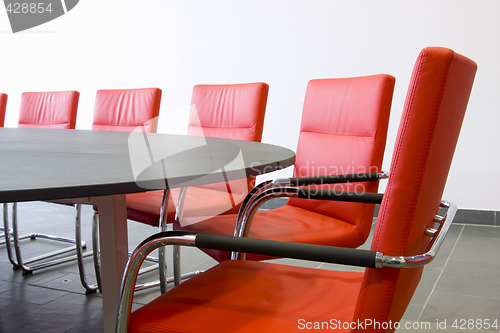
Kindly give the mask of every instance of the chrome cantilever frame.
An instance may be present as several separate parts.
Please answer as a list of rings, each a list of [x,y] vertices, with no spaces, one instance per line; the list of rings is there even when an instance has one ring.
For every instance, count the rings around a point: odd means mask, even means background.
[[[315,247],[324,251],[331,251],[331,253],[340,253],[337,251],[347,251],[351,257],[351,260],[355,260],[356,255],[363,256],[374,252],[373,261],[366,264],[344,262],[338,261],[338,255],[335,259],[321,260],[326,262],[369,267],[376,269],[383,269],[384,267],[401,268],[409,268],[426,265],[432,261],[436,256],[440,247],[442,244],[456,214],[457,208],[453,203],[443,201],[441,207],[447,207],[448,211],[444,217],[437,216],[434,221],[440,224],[437,230],[429,231],[433,234],[425,253],[409,256],[398,256],[384,255],[384,253],[365,250],[324,246],[304,244],[299,245],[304,248]],[[183,232],[164,232],[152,236],[143,241],[135,250],[130,257],[126,267],[122,281],[116,328],[116,332],[126,332],[133,298],[133,292],[138,273],[141,265],[149,253],[156,249],[168,245],[197,247],[197,238],[203,234],[198,234]],[[298,244],[283,242],[266,240],[267,243],[273,244],[273,248],[281,250],[290,248]],[[238,241],[231,236],[210,235],[218,237],[222,240],[225,238],[234,240],[235,244],[255,241],[248,238],[241,238],[237,237]],[[289,257],[317,261],[317,259],[305,258],[294,254]],[[424,235],[429,235],[427,229]],[[327,258],[327,256],[321,256],[322,259]],[[272,256],[273,252],[268,254]]]
[[[72,251],[77,250],[78,246],[73,246],[54,251],[25,260],[23,260],[20,245],[20,240],[29,238],[32,239],[40,238],[73,244],[77,244],[76,240],[67,238],[43,234],[35,233],[19,236],[17,220],[17,203],[13,203],[12,210],[12,241],[10,233],[5,233],[6,246],[9,259],[15,269],[21,268],[23,271],[23,275],[32,273],[33,271],[77,259],[79,254],[64,257],[47,261],[43,261],[45,260]],[[8,214],[7,204],[4,204],[4,226],[5,230],[9,230]],[[79,210],[77,206],[76,229],[80,232]],[[13,257],[11,247],[11,241],[13,242],[16,260]],[[86,246],[85,242],[80,242],[80,248],[85,248]],[[81,256],[83,257],[91,255],[89,251]],[[27,265],[33,263],[33,265]]]
[[[173,282],[176,286],[180,284],[182,280],[190,278],[201,273],[203,271],[196,271],[190,272],[183,274],[181,273],[180,258],[180,246],[176,244],[173,248],[173,277],[167,278],[167,283]],[[180,190],[178,200],[175,216],[175,221],[182,216],[184,209],[184,204],[186,199],[186,195],[188,188],[183,186]],[[166,224],[166,214],[164,218]],[[164,293],[163,289],[161,293]]]
[[[201,273],[203,271],[195,271],[183,274],[181,274],[180,255],[180,246],[174,246],[173,251],[173,280],[175,285],[178,285],[182,280],[190,278]],[[179,220],[182,216],[184,211],[184,205],[186,201],[186,195],[188,188],[186,187],[181,187],[179,195],[176,210],[175,220]],[[223,173],[224,179],[229,194],[228,179],[224,170]],[[230,194],[231,203],[234,209],[237,205],[234,201]],[[241,203],[240,209],[245,205],[247,198],[248,194]],[[255,187],[249,192],[251,193],[257,188]]]
[[[0,232],[2,232],[5,234],[0,235],[0,238],[4,238],[1,240],[0,241],[0,245],[5,243],[6,242],[5,237],[6,230],[4,227],[0,227]],[[8,219],[8,213],[7,215],[8,209],[8,205],[9,204],[5,203],[2,205],[3,209],[3,213],[4,219]],[[10,234],[8,235],[12,235],[12,229],[8,228],[7,231]]]
[[[80,279],[82,286],[86,289],[85,294],[88,295],[102,289],[101,288],[100,269],[98,269],[99,265],[99,262],[94,261],[94,265],[96,274],[96,283],[91,285],[87,282],[86,277],[85,270],[83,262],[83,258],[87,256],[93,255],[97,252],[98,246],[98,241],[94,238],[92,239],[93,247],[93,251],[83,253],[83,247],[80,245],[83,243],[81,239],[81,204],[75,204],[76,211],[75,232],[77,264],[78,264]],[[94,219],[94,225],[96,222]]]
[[[116,329],[117,332],[127,332],[128,318],[132,303],[135,286],[139,269],[149,253],[160,247],[163,247],[167,245],[182,245],[196,247],[195,243],[196,235],[192,234],[182,234],[169,237],[165,237],[158,239],[154,238],[154,236],[150,237],[151,240],[143,242],[131,255],[125,269],[122,281]],[[173,231],[172,234],[176,234]]]
[[[159,269],[159,281],[148,283],[146,283],[135,286],[135,291],[143,290],[157,286],[160,286],[161,292],[162,293],[166,292],[167,283],[174,281],[166,277],[166,269],[164,248],[160,248],[158,258],[148,256],[144,259],[157,264],[144,269],[140,270],[138,274],[143,274],[156,269]],[[98,211],[94,210],[92,229],[92,236],[93,248],[96,249],[93,254],[94,268],[97,282],[97,286],[92,286],[93,288],[97,288],[102,291],[101,287],[100,266],[99,243],[98,225],[99,217]],[[167,188],[163,193],[161,206],[160,209],[159,232],[163,232],[166,231],[166,216],[169,193]]]
[[[432,237],[432,238],[425,253],[411,256],[398,256],[382,255],[378,256],[377,267],[386,267],[407,268],[425,265],[432,261],[435,257],[447,234],[457,211],[457,206],[453,203],[446,201],[442,201],[440,206],[448,209],[445,216],[435,216],[434,222],[439,224],[438,229],[427,229],[425,234]]]
[[[160,286],[160,292],[163,293],[167,291],[167,284],[174,282],[177,286],[181,280],[189,278],[200,273],[200,271],[197,271],[184,274],[175,275],[172,277],[167,277],[167,269],[165,261],[165,249],[160,246],[158,253],[158,257],[147,256],[145,260],[158,264],[140,270],[138,274],[140,275],[151,271],[157,269],[159,270],[159,280],[134,286],[134,291],[138,291],[148,289],[153,287]],[[167,189],[163,191],[159,222],[159,232],[163,232],[167,231],[167,212],[170,190]],[[100,268],[100,260],[99,251],[94,251],[94,265],[97,283],[97,286],[91,286],[91,288],[97,288],[102,291],[101,287]],[[99,248],[98,241],[98,212],[94,210],[92,234],[93,246],[94,250]],[[185,194],[184,187],[181,191],[181,196]],[[175,251],[176,247],[174,247],[174,257],[175,255]],[[175,266],[173,271],[176,272]],[[177,269],[180,273],[180,268]]]
[[[10,244],[13,231],[9,226],[8,219],[8,203],[4,203],[3,206],[3,218],[4,224],[3,222],[4,228],[1,229],[4,231],[4,240],[1,241],[1,244],[5,243],[6,245],[6,249],[10,263],[13,265],[13,269],[17,269],[20,267],[16,264],[18,263],[13,259],[14,257],[12,253],[11,245]]]
[[[263,182],[252,189],[245,198],[238,213],[237,220],[235,225],[234,236],[239,237],[247,237],[255,214],[261,205],[265,202],[271,199],[281,197],[290,197],[294,198],[298,197],[298,188],[292,184],[291,178],[284,178],[271,181]],[[233,251],[231,254],[231,259],[244,259],[245,255],[244,254],[240,257],[239,253]],[[387,172],[379,172],[377,180],[385,179],[389,176]],[[365,180],[359,179],[360,182]]]
[[[265,181],[253,187],[245,197],[241,204],[239,209],[237,222],[237,224],[239,220],[239,216],[246,210],[246,208],[258,194],[267,189],[276,187],[287,186],[291,186],[290,179],[284,179],[280,180],[270,181]],[[174,268],[173,266],[174,282],[177,286],[183,279],[192,277],[202,272],[200,271],[196,271],[181,275],[180,260],[180,246],[174,246],[173,252],[173,256]],[[183,211],[187,188],[181,188],[179,195],[177,208],[176,211],[176,219],[178,218],[177,214],[182,214]]]

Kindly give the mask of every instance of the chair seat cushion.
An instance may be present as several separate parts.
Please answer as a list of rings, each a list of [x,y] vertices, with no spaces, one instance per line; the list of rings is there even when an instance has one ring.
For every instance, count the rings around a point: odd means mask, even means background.
[[[298,207],[289,205],[278,208],[256,213],[251,226],[249,237],[253,238],[334,246],[355,248],[363,244],[365,237],[358,227],[343,221]],[[174,230],[188,231],[227,235],[233,235],[236,221],[236,215],[222,215],[197,223],[183,225],[181,221],[175,221],[173,226]],[[230,252],[211,249],[201,249],[217,260],[221,261],[230,259]],[[271,258],[258,255],[248,254],[246,258],[250,260],[262,260]]]
[[[183,283],[131,314],[128,332],[288,332],[303,331],[308,325],[335,325],[341,322],[350,322],[353,317],[356,297],[351,296],[359,292],[363,274],[359,272],[340,272],[298,267],[264,262],[240,261],[226,261]],[[220,326],[222,317],[224,325]],[[334,332],[345,332],[340,329]]]
[[[183,213],[188,219],[198,221],[206,219],[219,214],[226,214],[237,213],[241,202],[243,200],[246,193],[239,194],[216,190],[200,187],[188,187]],[[127,215],[128,219],[148,224],[154,226],[159,226],[160,209],[163,191],[153,191],[149,192],[127,194],[126,198],[127,206]],[[179,189],[172,189],[167,208],[167,221],[172,222],[175,218],[177,200],[179,193]]]

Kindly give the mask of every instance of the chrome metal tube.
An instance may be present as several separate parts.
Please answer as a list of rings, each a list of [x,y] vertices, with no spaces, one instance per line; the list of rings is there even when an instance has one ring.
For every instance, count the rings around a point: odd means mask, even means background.
[[[173,246],[173,270],[174,284],[177,285],[181,283],[182,278],[181,274],[180,251],[181,251],[179,246]],[[187,188],[188,187],[184,187],[180,189],[177,204],[175,216],[175,220],[178,220],[183,217],[184,206],[186,198]],[[165,275],[165,279],[169,280],[168,279]]]
[[[100,256],[99,239],[98,226],[99,218],[98,211],[94,210],[92,225],[92,236],[93,256],[93,260],[94,268],[98,289],[102,292],[101,274],[100,265]]]
[[[159,267],[159,271],[160,291],[162,294],[166,292],[167,288],[167,277],[165,257],[165,250],[162,246],[158,251]],[[169,202],[170,191],[168,188],[163,191],[160,212],[160,217],[159,224],[160,232],[166,231],[167,225],[168,202]]]
[[[264,198],[260,196],[260,194],[273,188],[292,188],[292,183],[289,177],[280,179],[264,182],[257,185],[250,191],[243,201],[239,210],[234,232],[233,235],[239,237],[247,237],[250,225],[257,208],[266,201],[278,197],[285,197],[288,195],[276,196],[272,194]],[[385,179],[389,177],[388,172],[381,172],[377,175],[379,179]],[[232,251],[231,259],[235,259],[238,258],[238,253]],[[256,208],[253,202],[258,198],[262,200]],[[295,191],[292,197],[296,197]]]
[[[284,197],[298,197],[299,188],[293,187],[270,186],[263,189],[256,194],[250,202],[248,206],[245,210],[242,215],[238,214],[234,236],[239,237],[247,237],[250,229],[253,218],[259,207],[266,201],[273,198]],[[234,260],[239,258],[239,253],[233,251],[231,255],[231,259]],[[244,259],[244,256],[239,259]]]
[[[76,204],[75,207],[76,214],[75,219],[75,236],[76,250],[78,269],[79,269],[80,281],[85,290],[85,294],[88,295],[97,291],[98,287],[98,284],[91,285],[87,282],[83,260],[84,255],[83,250],[81,238],[81,204]],[[88,252],[87,256],[88,255],[93,255],[93,252]]]
[[[4,230],[8,230],[9,231],[4,234],[6,247],[9,261],[13,265],[13,269],[18,269],[19,267],[17,263],[14,259],[13,252],[12,254],[11,241],[12,241],[11,236],[13,236],[13,231],[11,232],[10,230],[8,218],[8,203],[4,203],[3,206],[4,211],[3,212]]]
[[[426,253],[410,256],[396,256],[384,255],[382,261],[382,266],[387,267],[407,268],[425,265],[431,262],[435,257],[444,240],[446,235],[448,232],[457,211],[457,206],[451,202],[443,201],[442,200],[441,207],[447,207],[448,211],[442,221],[443,222],[439,227],[436,233],[433,234],[433,238],[430,243]]]
[[[125,269],[121,287],[116,332],[127,332],[128,319],[133,298],[134,287],[136,282],[139,269],[146,256],[154,250],[167,245],[174,245],[195,246],[196,235],[190,234],[172,235],[159,234],[153,236],[143,243],[132,253]]]

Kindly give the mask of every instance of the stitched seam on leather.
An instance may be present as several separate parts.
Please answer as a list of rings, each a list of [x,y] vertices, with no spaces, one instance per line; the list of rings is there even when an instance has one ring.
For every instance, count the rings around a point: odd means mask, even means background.
[[[21,122],[18,124],[25,125],[59,125],[70,124],[70,121],[66,121],[68,122],[61,122],[53,123],[55,122],[41,123],[35,123],[25,122]]]
[[[425,165],[424,163],[427,159],[430,153],[430,147],[434,137],[437,124],[438,115],[438,111],[441,107],[442,102],[444,94],[444,88],[446,87],[449,73],[449,69],[453,60],[453,52],[451,52],[448,61],[446,65],[445,76],[441,85],[435,109],[434,115],[430,122],[431,129],[429,138],[427,139],[426,144],[424,151],[424,155],[420,161],[420,165],[418,169],[418,182],[416,188],[412,194],[410,210],[409,218],[411,219],[414,217],[416,210],[416,199],[419,196],[425,172]],[[406,223],[405,231],[404,229],[403,234],[403,239],[406,241],[409,235],[411,227],[409,223]],[[395,285],[393,284],[387,294],[388,299],[390,295],[394,295],[394,289]],[[386,307],[384,313],[384,319],[388,314],[390,308]],[[423,59],[422,64],[427,58],[427,57]],[[399,249],[398,253],[402,251]]]
[[[430,148],[435,136],[437,123],[440,109],[442,104],[444,93],[445,88],[448,80],[450,67],[454,59],[453,52],[451,52],[448,59],[446,66],[445,72],[445,76],[441,85],[434,112],[433,117],[430,122],[430,126],[432,126],[429,137],[426,142],[425,153],[421,161],[420,167],[418,168],[419,172],[419,176],[418,185],[415,190],[411,202],[415,202],[419,195],[421,190],[423,180],[425,173],[425,161],[427,161],[430,153]],[[404,239],[407,240],[410,232],[411,227],[408,223],[404,233]],[[415,203],[412,207],[412,211],[411,216],[413,217],[415,213],[416,209]]]
[[[421,77],[420,73],[423,65],[427,58],[427,54],[423,54],[420,62],[419,62],[415,71],[416,75],[416,80],[411,88],[410,95],[409,93],[408,103],[405,108],[405,111],[409,109],[414,103],[415,96],[416,92],[416,87],[420,85]],[[381,306],[383,313],[384,318],[386,317],[389,311],[387,306],[389,298],[394,292],[394,284],[392,284],[385,294],[383,306]],[[399,163],[402,147],[401,145],[398,145],[397,151],[395,152],[394,161],[392,168],[396,169]],[[400,142],[404,140],[410,117],[406,117],[402,126],[402,137],[400,138]],[[361,308],[363,312],[366,304],[366,299],[367,289],[365,288],[362,295],[362,301]],[[391,182],[388,186],[385,193],[386,193],[385,197],[389,197],[391,194],[393,186]],[[380,241],[380,233],[378,233],[374,244],[377,245]],[[383,210],[384,217],[388,209],[386,204],[384,205]],[[371,275],[371,271],[367,272]],[[369,275],[367,279],[371,278]]]
[[[137,123],[127,124],[117,123],[113,124],[105,123],[93,123],[93,125],[104,126],[112,126],[129,127],[135,127],[145,125],[142,123]]]
[[[417,73],[416,78],[417,79],[414,83],[409,94],[408,102],[405,106],[405,111],[409,109],[414,103],[415,95],[416,94],[415,87],[419,86],[419,83],[421,79],[420,72],[424,62],[427,59],[425,58],[426,54],[422,54],[422,60],[418,64],[418,66],[415,71]],[[399,163],[402,148],[401,145],[397,145],[397,150],[394,154],[394,164],[390,167],[396,170]],[[406,130],[408,126],[409,121],[409,117],[404,119],[404,123],[402,125],[402,131],[401,129],[402,136],[400,141],[403,141],[406,134]],[[389,197],[391,194],[393,185],[391,181],[387,186],[384,197]],[[384,205],[382,212],[385,216],[387,209],[387,205]],[[376,244],[380,241],[380,234],[379,232],[375,240]]]
[[[418,169],[418,182],[415,190],[412,196],[412,203],[415,203],[420,193],[425,172],[425,163],[428,159],[430,152],[430,148],[434,138],[436,129],[439,112],[442,102],[445,88],[447,84],[450,66],[453,59],[453,53],[450,53],[450,55],[446,65],[445,76],[441,85],[436,105],[434,111],[433,117],[429,123],[431,128],[429,137],[426,141],[424,152],[424,154],[420,162],[420,165]],[[403,234],[405,241],[408,239],[411,227],[408,223]],[[413,218],[416,210],[416,204],[412,205],[411,217]]]
[[[305,133],[320,134],[334,136],[343,136],[350,137],[369,138],[375,138],[375,135],[371,136],[351,134],[343,134],[331,133],[327,133],[316,131],[307,131],[303,130],[299,133]]]
[[[254,126],[234,126],[216,127],[205,126],[189,125],[189,127],[193,127],[204,129],[202,128],[211,129],[252,129],[256,127]]]

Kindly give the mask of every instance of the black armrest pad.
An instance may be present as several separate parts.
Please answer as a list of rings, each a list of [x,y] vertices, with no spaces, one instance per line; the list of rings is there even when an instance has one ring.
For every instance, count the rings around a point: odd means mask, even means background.
[[[293,186],[317,185],[328,184],[342,183],[353,182],[376,181],[380,180],[380,173],[360,173],[356,174],[351,174],[333,175],[314,177],[297,177],[289,179]]]
[[[202,248],[207,248],[245,253],[251,253],[276,257],[290,258],[349,265],[375,268],[376,251],[316,245],[266,240],[260,239],[244,238],[211,234],[205,234],[199,233],[196,237],[196,246]]]
[[[370,203],[375,203],[373,204],[381,203],[383,198],[383,194],[377,193],[354,192],[329,190],[311,189],[305,188],[301,188],[298,193],[298,197],[304,199],[318,199],[322,200],[343,201],[355,202]]]

